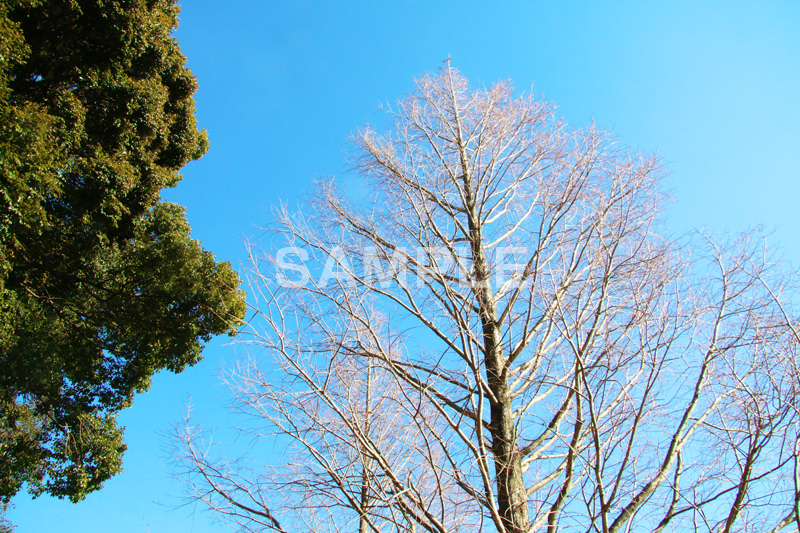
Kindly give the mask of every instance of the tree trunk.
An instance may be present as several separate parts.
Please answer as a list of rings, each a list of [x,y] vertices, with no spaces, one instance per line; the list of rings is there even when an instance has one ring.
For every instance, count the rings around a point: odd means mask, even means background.
[[[506,533],[523,533],[528,531],[529,523],[527,495],[522,474],[521,454],[517,445],[517,435],[512,413],[512,407],[509,388],[505,374],[500,340],[499,327],[495,324],[484,324],[484,337],[486,344],[486,370],[488,384],[495,398],[491,403],[491,414],[490,427],[496,474],[496,488],[499,511]]]
[[[517,442],[517,435],[513,417],[512,401],[503,352],[501,330],[498,322],[496,304],[491,286],[491,273],[483,247],[479,216],[475,208],[473,182],[462,154],[463,175],[467,204],[473,266],[476,284],[474,288],[482,323],[486,378],[490,390],[493,396],[490,400],[490,421],[489,430],[492,438],[491,447],[495,464],[495,488],[499,513],[505,533],[527,533],[529,526],[527,495],[522,474],[521,454]]]

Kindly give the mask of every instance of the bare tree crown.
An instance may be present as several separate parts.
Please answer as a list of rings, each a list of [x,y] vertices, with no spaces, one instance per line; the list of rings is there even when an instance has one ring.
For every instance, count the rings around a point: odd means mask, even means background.
[[[796,279],[785,275],[754,234],[720,245],[702,236],[676,242],[658,235],[660,162],[618,147],[614,139],[594,126],[572,131],[556,117],[553,106],[530,95],[517,96],[507,82],[477,90],[449,66],[417,81],[417,89],[391,111],[393,130],[383,134],[367,127],[355,134],[352,167],[364,183],[350,201],[329,181],[319,185],[309,210],[281,210],[273,232],[284,251],[270,255],[252,247],[251,285],[256,316],[251,323],[251,344],[261,354],[235,368],[229,379],[239,407],[260,421],[258,436],[275,435],[290,445],[286,466],[251,472],[206,454],[192,426],[186,426],[184,465],[195,495],[245,528],[284,531],[496,531],[505,533],[572,531],[609,533],[627,531],[797,531],[800,526],[800,451],[798,447],[797,372],[798,321],[792,301]]]

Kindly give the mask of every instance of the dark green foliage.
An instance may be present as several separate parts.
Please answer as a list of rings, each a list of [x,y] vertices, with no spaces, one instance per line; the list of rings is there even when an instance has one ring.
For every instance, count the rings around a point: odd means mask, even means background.
[[[194,116],[195,80],[170,32],[176,27],[178,9],[171,0],[0,0],[0,503],[6,502],[26,483],[33,494],[45,493],[78,501],[119,471],[125,446],[114,416],[131,403],[134,393],[147,390],[152,375],[163,368],[177,373],[200,359],[201,343],[215,334],[232,333],[244,314],[244,303],[237,275],[227,263],[219,263],[192,238],[182,207],[160,201],[160,189],[176,185],[183,165],[202,156],[208,147],[205,134],[197,129]]]

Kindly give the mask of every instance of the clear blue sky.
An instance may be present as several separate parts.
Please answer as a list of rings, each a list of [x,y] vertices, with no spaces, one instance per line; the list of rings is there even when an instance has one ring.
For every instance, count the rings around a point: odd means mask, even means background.
[[[379,116],[378,104],[394,101],[412,88],[414,78],[439,67],[447,56],[477,86],[505,78],[556,103],[567,122],[581,126],[592,120],[615,133],[625,145],[662,156],[670,173],[664,186],[677,201],[667,208],[667,223],[678,232],[694,226],[736,232],[758,224],[775,231],[769,240],[782,248],[789,263],[800,265],[800,35],[800,1],[631,1],[597,2],[420,0],[370,1],[186,0],[177,37],[199,82],[198,121],[210,133],[211,149],[204,159],[185,168],[183,183],[163,196],[187,206],[195,237],[220,258],[239,264],[244,256],[242,240],[268,219],[270,207],[282,199],[296,203],[317,177],[341,174],[348,133]],[[166,442],[171,425],[180,421],[191,398],[196,418],[215,428],[228,424],[225,390],[217,384],[220,368],[238,354],[221,339],[208,346],[204,362],[180,375],[158,375],[150,392],[138,397],[133,407],[121,416],[129,446],[123,472],[77,506],[54,499],[18,497],[10,517],[20,533],[66,532],[104,532],[199,533],[228,531],[205,512],[192,513],[193,506],[174,510],[182,488],[171,479]]]

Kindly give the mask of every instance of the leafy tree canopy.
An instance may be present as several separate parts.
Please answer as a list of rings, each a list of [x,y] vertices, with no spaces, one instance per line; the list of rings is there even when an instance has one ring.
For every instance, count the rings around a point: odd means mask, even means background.
[[[200,360],[201,344],[215,334],[232,333],[245,312],[237,274],[191,238],[183,208],[160,200],[160,189],[177,184],[182,166],[203,156],[208,146],[205,133],[198,130],[193,113],[196,82],[171,32],[177,25],[178,7],[170,0],[0,0],[0,393],[0,502],[7,502],[27,481],[30,492],[79,500],[119,471],[125,446],[114,416],[119,410],[130,405],[134,394],[148,389],[152,374],[165,368],[176,373]]]

